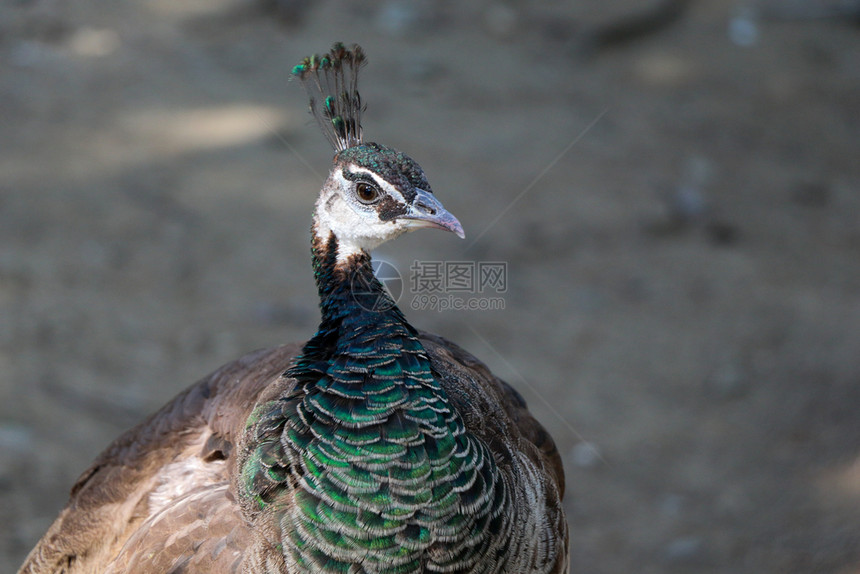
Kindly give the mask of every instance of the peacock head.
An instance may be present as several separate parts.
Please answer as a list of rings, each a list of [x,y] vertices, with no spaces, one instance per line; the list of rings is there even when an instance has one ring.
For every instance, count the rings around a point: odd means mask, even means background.
[[[336,153],[333,166],[316,204],[316,216],[317,234],[325,239],[332,232],[338,240],[340,260],[361,250],[371,251],[383,243],[411,230],[422,228],[436,228],[453,232],[462,238],[464,234],[461,224],[435,197],[420,166],[405,154],[375,143],[366,143]]]
[[[310,97],[310,110],[326,137],[336,150],[331,171],[322,189],[316,205],[315,228],[318,238],[327,239],[332,233],[338,239],[338,259],[344,260],[351,254],[372,249],[411,230],[428,227],[450,231],[462,238],[464,233],[459,221],[436,199],[420,166],[407,155],[382,145],[363,142],[360,117],[364,108],[357,90],[357,74],[365,59],[362,49],[356,45],[349,49],[337,42],[329,53],[306,58],[293,69],[293,74],[301,80]]]

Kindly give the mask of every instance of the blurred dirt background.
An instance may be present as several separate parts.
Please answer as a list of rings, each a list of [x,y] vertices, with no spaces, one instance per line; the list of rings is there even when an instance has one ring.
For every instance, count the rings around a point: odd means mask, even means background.
[[[493,2],[285,0],[147,0],[111,2],[72,0],[1,0],[0,16],[0,571],[12,572],[62,507],[73,480],[109,441],[196,379],[248,350],[309,337],[317,326],[316,296],[309,267],[308,232],[312,204],[332,157],[288,71],[303,56],[339,40],[362,43],[370,58],[362,78],[367,138],[402,149],[420,161],[441,201],[464,222],[467,240],[427,231],[398,240],[380,253],[408,278],[411,261],[503,261],[509,265],[504,311],[449,312],[411,310],[408,288],[401,302],[412,322],[464,345],[522,391],[558,442],[566,460],[574,571],[591,573],[860,573],[860,37],[857,2],[700,0],[688,2],[584,1]]]

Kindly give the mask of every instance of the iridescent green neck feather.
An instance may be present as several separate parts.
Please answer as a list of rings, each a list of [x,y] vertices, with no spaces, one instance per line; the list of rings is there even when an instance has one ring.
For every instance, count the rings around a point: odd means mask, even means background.
[[[258,407],[247,424],[255,428],[258,444],[242,469],[243,492],[262,513],[277,519],[287,564],[302,572],[368,572],[391,573],[464,570],[476,561],[505,527],[504,515],[508,500],[505,484],[498,480],[494,459],[485,446],[468,435],[431,370],[429,361],[413,330],[372,273],[368,254],[354,256],[348,265],[336,265],[336,237],[324,242],[316,239],[313,248],[314,270],[321,301],[321,326],[287,374],[298,382],[287,395]]]

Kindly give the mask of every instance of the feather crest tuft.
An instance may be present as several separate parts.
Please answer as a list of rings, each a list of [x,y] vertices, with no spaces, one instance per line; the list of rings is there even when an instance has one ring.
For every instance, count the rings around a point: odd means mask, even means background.
[[[358,90],[358,72],[366,60],[363,49],[356,44],[349,48],[339,42],[334,44],[329,52],[321,56],[316,54],[306,57],[292,69],[292,74],[301,81],[310,99],[310,111],[328,140],[337,152],[362,144],[361,115],[364,109]]]

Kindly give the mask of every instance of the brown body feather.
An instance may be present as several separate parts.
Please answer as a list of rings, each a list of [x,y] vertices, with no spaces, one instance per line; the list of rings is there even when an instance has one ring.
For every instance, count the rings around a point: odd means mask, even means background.
[[[148,573],[161,572],[205,573],[276,572],[285,570],[276,549],[267,554],[268,564],[251,563],[252,558],[243,551],[266,534],[266,525],[250,523],[243,515],[235,493],[236,456],[249,414],[258,402],[272,399],[291,387],[292,381],[281,376],[302,348],[295,344],[251,353],[223,367],[191,386],[153,415],[117,439],[84,472],[73,487],[68,504],[25,561],[18,574]],[[551,563],[538,565],[546,557],[534,556],[535,571],[567,572],[567,527],[560,504],[565,486],[561,461],[553,440],[529,412],[523,398],[466,351],[439,337],[422,333],[421,339],[438,379],[462,417],[467,429],[491,448],[500,472],[515,473],[524,465],[506,463],[515,457],[531,461],[531,476],[511,476],[512,484],[536,484],[546,510],[532,533],[523,528],[521,536],[547,537],[546,547],[553,548]],[[514,504],[529,504],[523,498]]]

